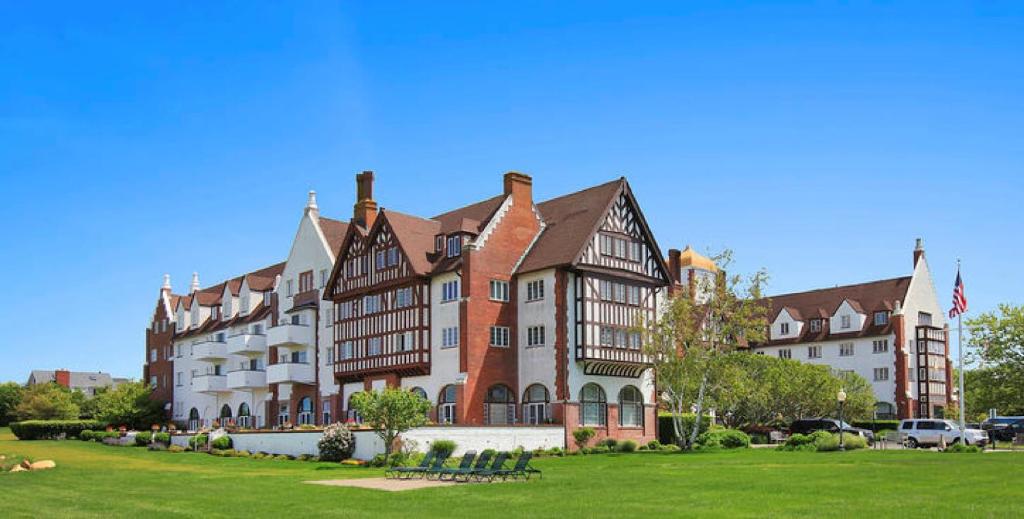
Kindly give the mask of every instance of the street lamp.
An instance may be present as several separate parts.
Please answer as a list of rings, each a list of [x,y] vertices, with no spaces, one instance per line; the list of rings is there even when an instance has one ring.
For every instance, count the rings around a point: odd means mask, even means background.
[[[844,451],[845,449],[843,437],[843,410],[844,404],[846,400],[847,395],[842,387],[837,394],[837,398],[839,413],[839,450]]]

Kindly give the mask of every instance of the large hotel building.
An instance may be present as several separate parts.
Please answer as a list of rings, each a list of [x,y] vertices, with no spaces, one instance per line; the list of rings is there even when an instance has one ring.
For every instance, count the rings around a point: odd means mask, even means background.
[[[359,173],[354,211],[348,222],[322,217],[311,191],[286,260],[204,288],[195,273],[187,294],[174,294],[166,276],[146,336],[145,374],[171,419],[192,430],[220,421],[251,429],[360,420],[350,405],[352,394],[387,387],[403,387],[420,394],[432,403],[430,419],[436,423],[474,426],[531,424],[563,426],[567,445],[575,428],[590,425],[603,437],[648,441],[655,437],[656,396],[653,370],[642,350],[640,335],[631,329],[639,319],[652,319],[671,292],[718,273],[715,264],[691,250],[673,250],[664,258],[628,182],[623,178],[543,202],[534,201],[531,177],[515,172],[505,173],[500,194],[429,218],[379,208],[373,196],[374,174]],[[912,276],[866,284],[772,297],[770,342],[753,347],[754,351],[858,372],[874,385],[880,415],[905,417],[938,415],[951,399],[946,329],[921,246],[917,247]]]

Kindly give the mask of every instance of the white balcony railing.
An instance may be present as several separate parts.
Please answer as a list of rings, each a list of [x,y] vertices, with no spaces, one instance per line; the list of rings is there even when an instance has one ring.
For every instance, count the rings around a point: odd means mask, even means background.
[[[313,327],[308,325],[296,324],[282,324],[268,329],[267,334],[267,346],[307,346],[313,344]]]
[[[193,377],[193,389],[195,392],[206,393],[219,393],[228,391],[226,383],[227,376],[223,375],[204,374]]]
[[[313,365],[306,363],[287,362],[283,363],[273,364],[267,367],[266,376],[267,384],[284,383],[313,384],[315,380],[314,376]]]
[[[226,343],[214,340],[207,340],[209,341],[199,342],[193,346],[193,352],[196,359],[203,361],[213,361],[227,359],[227,354]]]
[[[235,355],[259,355],[266,352],[267,344],[267,336],[264,334],[241,333],[227,338],[227,353]]]
[[[227,386],[229,389],[240,390],[265,389],[267,386],[267,375],[265,371],[261,370],[238,370],[227,373]]]

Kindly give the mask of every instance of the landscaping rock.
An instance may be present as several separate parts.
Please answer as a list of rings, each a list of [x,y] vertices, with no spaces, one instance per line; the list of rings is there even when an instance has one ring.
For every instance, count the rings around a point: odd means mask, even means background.
[[[20,465],[16,465],[9,471],[12,472],[19,472],[26,471],[29,469],[26,469]]]
[[[31,469],[31,462],[26,458],[21,461],[20,466],[25,469],[27,470]]]
[[[38,470],[51,469],[56,467],[55,461],[50,460],[42,460],[30,464],[30,470]]]

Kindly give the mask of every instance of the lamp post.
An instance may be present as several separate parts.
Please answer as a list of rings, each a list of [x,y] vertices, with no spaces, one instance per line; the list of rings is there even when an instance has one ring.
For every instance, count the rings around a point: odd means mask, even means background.
[[[844,405],[847,395],[842,387],[837,394],[837,398],[839,414],[839,451],[845,451],[843,432],[843,409]]]

